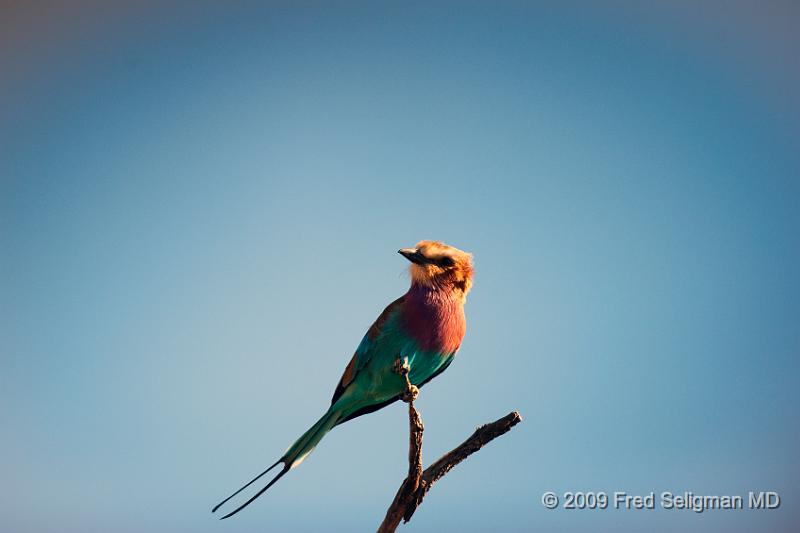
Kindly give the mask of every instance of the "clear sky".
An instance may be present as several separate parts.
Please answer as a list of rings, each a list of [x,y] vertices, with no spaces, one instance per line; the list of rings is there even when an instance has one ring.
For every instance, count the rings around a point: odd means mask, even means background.
[[[219,523],[209,508],[272,461],[326,409],[338,378],[363,334],[384,306],[407,289],[406,263],[395,251],[423,239],[443,240],[475,254],[476,280],[467,304],[468,333],[454,365],[422,391],[426,463],[457,444],[477,425],[519,409],[523,423],[457,468],[435,487],[407,529],[415,531],[789,531],[800,522],[798,380],[800,348],[800,93],[798,8],[790,2],[667,3],[647,8],[629,2],[471,3],[174,3],[172,8],[75,1],[71,7],[13,1],[0,6],[0,467],[0,530],[14,532],[116,532],[363,531],[376,529],[406,470],[407,419],[399,403],[335,429],[307,461],[236,518]],[[778,511],[547,511],[539,501],[545,490],[745,494],[751,490],[778,490],[785,502]]]

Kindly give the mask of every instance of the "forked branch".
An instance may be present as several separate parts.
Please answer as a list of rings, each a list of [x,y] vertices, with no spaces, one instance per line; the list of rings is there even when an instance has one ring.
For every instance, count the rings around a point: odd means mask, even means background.
[[[409,427],[410,431],[409,448],[409,469],[407,478],[402,483],[379,528],[377,533],[393,533],[401,521],[408,522],[432,486],[455,466],[496,438],[504,434],[522,420],[520,414],[515,411],[493,422],[477,428],[474,433],[461,444],[446,454],[423,471],[422,466],[422,443],[424,428],[421,418],[413,403],[418,394],[418,390],[408,379],[409,366],[398,359],[395,370],[406,378],[406,390],[402,398],[409,406]]]

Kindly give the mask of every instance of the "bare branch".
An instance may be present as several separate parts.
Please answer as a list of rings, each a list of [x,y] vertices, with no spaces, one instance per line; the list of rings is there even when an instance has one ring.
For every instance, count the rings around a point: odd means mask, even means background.
[[[409,505],[404,514],[404,522],[408,522],[417,508],[421,504],[424,497],[434,484],[454,467],[471,455],[493,440],[509,431],[522,420],[521,415],[515,411],[495,421],[477,428],[473,434],[460,445],[442,457],[424,470],[417,494],[416,500]]]
[[[407,478],[402,483],[379,528],[377,533],[394,533],[401,520],[408,522],[432,486],[455,466],[496,438],[504,434],[522,420],[520,414],[515,411],[493,422],[480,427],[460,445],[446,454],[423,471],[422,466],[422,441],[424,429],[421,418],[413,403],[419,391],[408,379],[409,366],[399,358],[394,370],[406,378],[406,389],[401,399],[409,404],[409,427],[410,431],[409,448],[409,470]]]
[[[424,428],[421,418],[413,403],[419,392],[418,388],[411,383],[408,377],[409,366],[405,363],[398,359],[394,370],[406,379],[406,388],[401,399],[409,405],[409,468],[408,475],[401,485],[392,503],[387,511],[384,521],[378,529],[378,533],[390,533],[395,531],[404,515],[405,510],[415,502],[423,472],[422,465],[422,443]]]

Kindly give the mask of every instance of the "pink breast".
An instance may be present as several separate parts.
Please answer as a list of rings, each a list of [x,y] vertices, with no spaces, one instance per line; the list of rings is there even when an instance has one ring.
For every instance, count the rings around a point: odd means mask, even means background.
[[[402,315],[404,328],[417,343],[422,350],[447,354],[452,354],[459,348],[466,330],[466,323],[462,303],[457,299],[445,294],[426,293],[414,294],[410,290],[408,297],[404,303]]]

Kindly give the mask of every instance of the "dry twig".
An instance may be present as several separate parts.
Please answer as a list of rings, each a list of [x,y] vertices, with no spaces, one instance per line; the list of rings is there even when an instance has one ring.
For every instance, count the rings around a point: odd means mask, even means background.
[[[406,389],[402,398],[409,406],[410,441],[409,446],[409,470],[407,478],[402,483],[379,528],[377,533],[394,533],[401,520],[408,522],[432,486],[455,466],[496,438],[507,432],[521,420],[520,414],[515,411],[493,422],[477,428],[473,434],[457,447],[446,454],[423,471],[422,466],[422,440],[424,429],[421,418],[413,403],[419,391],[408,379],[409,366],[398,359],[395,370],[406,379]]]

